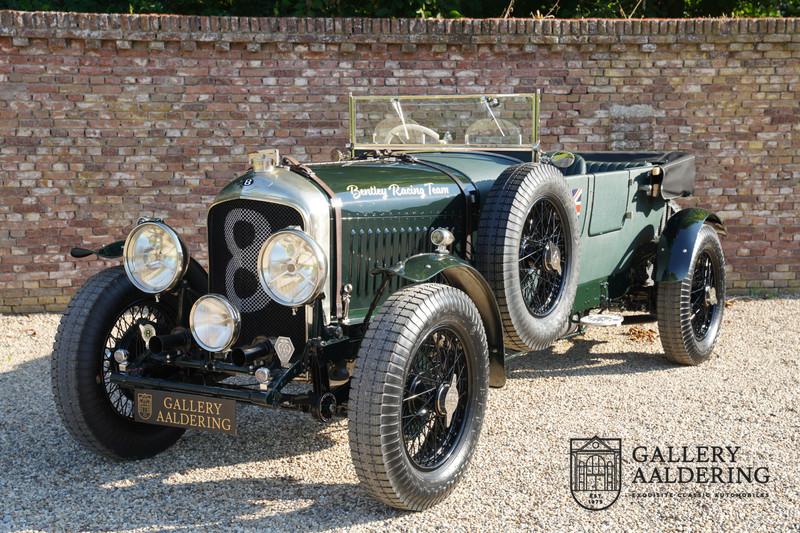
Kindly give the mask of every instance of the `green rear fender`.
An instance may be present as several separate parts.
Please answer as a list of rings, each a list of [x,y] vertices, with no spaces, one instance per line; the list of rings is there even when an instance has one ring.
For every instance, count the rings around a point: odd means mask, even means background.
[[[682,280],[688,276],[695,242],[700,229],[706,224],[712,225],[720,234],[725,234],[725,230],[721,220],[717,215],[704,209],[696,208],[688,208],[677,212],[668,220],[665,228],[659,240],[657,252],[654,278],[656,282],[674,282]]]
[[[477,270],[464,260],[452,255],[436,253],[423,253],[411,257],[390,268],[385,269],[386,272],[413,283],[421,283],[430,281],[438,275],[442,276],[447,284],[465,292],[474,303],[483,321],[488,343],[490,360],[490,387],[501,387],[505,385],[506,379],[504,360],[504,348],[501,319],[496,299],[487,282]]]

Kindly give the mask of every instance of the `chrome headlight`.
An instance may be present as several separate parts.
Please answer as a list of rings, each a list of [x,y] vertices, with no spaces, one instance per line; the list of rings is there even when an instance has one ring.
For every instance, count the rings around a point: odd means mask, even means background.
[[[260,251],[258,261],[259,276],[262,287],[273,300],[282,305],[294,307],[306,304],[313,300],[321,291],[327,275],[327,260],[321,248],[308,234],[296,229],[288,229],[274,233],[264,243]]]
[[[145,222],[135,227],[126,239],[123,253],[124,259],[124,267],[129,279],[140,290],[147,293],[159,293],[174,287],[186,271],[188,264],[188,256],[182,242],[175,231],[164,223],[158,222]]]
[[[223,296],[214,294],[209,294],[200,297],[194,304],[191,310],[189,320],[191,333],[198,345],[209,352],[221,352],[226,350],[237,340],[240,328],[241,320],[239,311]]]

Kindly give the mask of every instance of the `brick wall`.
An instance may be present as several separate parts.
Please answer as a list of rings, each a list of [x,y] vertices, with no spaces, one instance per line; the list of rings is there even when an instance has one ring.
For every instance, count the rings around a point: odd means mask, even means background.
[[[246,165],[246,153],[260,147],[275,147],[306,160],[322,160],[346,142],[347,94],[522,92],[543,88],[544,147],[591,150],[626,149],[687,150],[698,155],[699,178],[696,197],[688,201],[719,211],[730,231],[724,242],[731,269],[729,277],[733,290],[800,288],[800,19],[724,20],[471,20],[269,19],[0,12],[0,313],[62,309],[81,281],[108,263],[69,258],[71,244],[98,246],[123,237],[139,215],[164,216],[186,239],[193,254],[205,258],[204,209],[217,190]]]

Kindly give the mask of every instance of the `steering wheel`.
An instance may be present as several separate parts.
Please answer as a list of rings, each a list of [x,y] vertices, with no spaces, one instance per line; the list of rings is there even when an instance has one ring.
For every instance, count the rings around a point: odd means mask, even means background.
[[[433,145],[434,144],[438,143],[440,138],[437,132],[427,127],[416,124],[408,124],[404,125],[400,124],[392,128],[386,135],[384,140],[384,144],[407,144],[409,139],[406,139],[405,131],[418,133],[422,135],[422,144],[429,144],[424,141],[426,137],[431,137]],[[393,138],[397,140],[397,142],[393,142]]]

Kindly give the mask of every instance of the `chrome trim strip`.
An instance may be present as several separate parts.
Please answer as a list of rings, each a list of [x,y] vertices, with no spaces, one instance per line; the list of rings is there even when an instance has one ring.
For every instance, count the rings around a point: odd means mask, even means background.
[[[234,200],[245,199],[281,204],[293,208],[299,212],[304,224],[304,229],[319,245],[327,257],[331,258],[330,249],[331,239],[330,202],[323,192],[318,189],[310,180],[283,167],[273,167],[269,170],[259,171],[236,179],[223,188],[209,207],[208,210],[221,203]],[[331,268],[328,268],[325,281],[324,298],[322,302],[325,325],[331,321],[331,301],[337,297],[331,293]],[[306,305],[307,321],[309,325],[313,319],[313,305]]]

